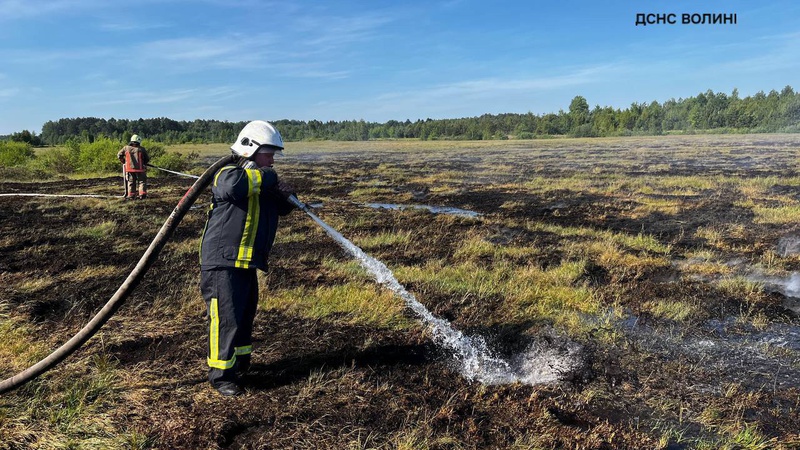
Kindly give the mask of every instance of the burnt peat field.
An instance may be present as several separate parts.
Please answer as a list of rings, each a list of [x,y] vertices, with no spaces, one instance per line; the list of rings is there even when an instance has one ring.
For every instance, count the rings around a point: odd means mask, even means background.
[[[800,447],[800,323],[798,319],[800,216],[800,135],[724,135],[601,139],[473,142],[290,143],[275,167],[324,221],[383,263],[427,309],[467,335],[482,336],[497,355],[510,360],[531,349],[557,357],[568,346],[580,362],[551,383],[485,384],[462,375],[452,356],[399,297],[381,286],[300,210],[283,219],[268,271],[261,273],[260,309],[255,328],[254,368],[245,378],[246,396],[221,398],[205,381],[205,309],[198,287],[198,245],[210,197],[207,191],[187,215],[143,282],[106,326],[80,350],[39,379],[0,397],[0,449],[147,449],[787,449]],[[99,198],[0,197],[0,378],[7,378],[49,354],[82,327],[118,289],[193,180],[174,176],[151,176],[150,200],[123,203],[119,176],[0,183],[0,193],[99,194]],[[195,175],[227,152],[222,145],[207,150]],[[478,213],[473,217],[410,206],[453,207]],[[377,208],[372,203],[406,206]]]

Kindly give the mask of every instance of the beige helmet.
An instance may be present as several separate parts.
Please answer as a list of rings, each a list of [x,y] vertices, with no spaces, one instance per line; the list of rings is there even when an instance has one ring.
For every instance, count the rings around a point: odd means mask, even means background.
[[[265,145],[274,148],[276,152],[280,152],[284,147],[282,138],[279,132],[272,124],[259,120],[250,122],[242,129],[237,138],[236,142],[233,143],[231,147],[232,152],[245,158],[251,158],[255,153],[258,148]]]
[[[130,139],[130,143],[131,142],[141,143],[141,139],[139,135],[137,134],[133,134]]]

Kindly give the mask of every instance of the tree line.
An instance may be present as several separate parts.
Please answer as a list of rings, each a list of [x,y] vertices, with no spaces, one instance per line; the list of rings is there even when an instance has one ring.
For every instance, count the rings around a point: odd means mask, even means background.
[[[472,140],[507,139],[526,139],[555,136],[592,137],[638,135],[658,135],[667,133],[726,132],[800,132],[800,94],[788,86],[779,91],[762,92],[742,98],[735,88],[730,95],[710,90],[685,99],[671,99],[664,102],[634,103],[624,109],[596,106],[591,109],[586,98],[579,96],[573,98],[567,111],[538,115],[509,113],[466,118],[406,121],[390,120],[384,123],[357,121],[279,120],[273,121],[286,141],[317,140],[335,140],[350,141],[409,138],[426,140],[441,139]],[[164,144],[232,142],[246,122],[231,122],[212,120],[177,121],[167,118],[131,119],[69,118],[45,122],[40,136],[27,130],[10,135],[10,140],[25,142],[35,145],[62,145],[71,140],[91,142],[102,137],[125,142],[133,132]]]

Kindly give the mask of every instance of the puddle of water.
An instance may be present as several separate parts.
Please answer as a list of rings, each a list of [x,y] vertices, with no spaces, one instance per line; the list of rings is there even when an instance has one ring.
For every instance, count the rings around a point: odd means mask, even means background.
[[[442,214],[453,215],[471,218],[476,218],[482,215],[480,213],[473,211],[452,207],[442,206],[418,205],[406,205],[382,203],[367,203],[366,206],[376,209],[401,210],[410,209],[424,209],[436,214]]]
[[[677,325],[670,328],[643,326],[635,316],[627,316],[615,322],[628,337],[636,341],[643,350],[659,355],[666,359],[673,359],[678,354],[690,361],[694,361],[710,370],[714,370],[716,375],[704,381],[698,380],[695,387],[702,391],[715,390],[723,381],[733,381],[754,389],[760,389],[766,386],[777,388],[800,387],[800,327],[786,324],[773,324],[762,330],[743,324],[733,317],[723,320],[711,320],[699,327],[685,329]]]
[[[348,252],[371,274],[378,283],[388,288],[404,300],[406,304],[429,328],[433,335],[434,341],[453,352],[461,373],[465,378],[485,384],[506,384],[518,382],[529,384],[549,383],[562,379],[564,375],[580,367],[581,363],[578,355],[582,349],[576,344],[563,350],[551,349],[535,344],[522,354],[514,356],[509,362],[495,356],[488,348],[482,336],[468,336],[452,327],[450,323],[433,315],[409,292],[402,286],[385,264],[370,256],[307,209],[305,212]]]
[[[639,342],[642,348],[667,358],[680,354],[690,360],[695,360],[719,373],[719,377],[758,389],[764,386],[777,387],[800,387],[800,327],[793,324],[771,324],[763,328],[757,328],[734,317],[723,320],[711,320],[699,327],[685,329],[677,325],[667,330],[640,325],[638,320],[629,315],[618,321],[618,326],[629,336]],[[734,269],[735,273],[749,281],[761,284],[765,292],[775,292],[784,296],[782,307],[800,316],[800,272],[794,272],[784,276],[767,275],[760,268],[752,266],[746,259],[731,259],[724,264]],[[711,282],[720,281],[716,278],[699,276],[700,281]],[[720,383],[712,383],[710,379],[704,389],[712,389]]]

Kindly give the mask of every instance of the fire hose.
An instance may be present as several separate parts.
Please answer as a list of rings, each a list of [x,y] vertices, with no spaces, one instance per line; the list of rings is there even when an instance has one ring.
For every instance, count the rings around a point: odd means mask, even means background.
[[[33,365],[15,375],[0,382],[0,394],[10,391],[30,381],[50,369],[73,353],[94,335],[114,314],[122,305],[132,291],[136,288],[163,248],[184,216],[203,191],[211,182],[215,173],[222,167],[234,161],[235,156],[231,155],[222,158],[209,167],[186,192],[162,226],[160,230],[127,278],[104,306],[83,328],[70,339],[49,355]]]

